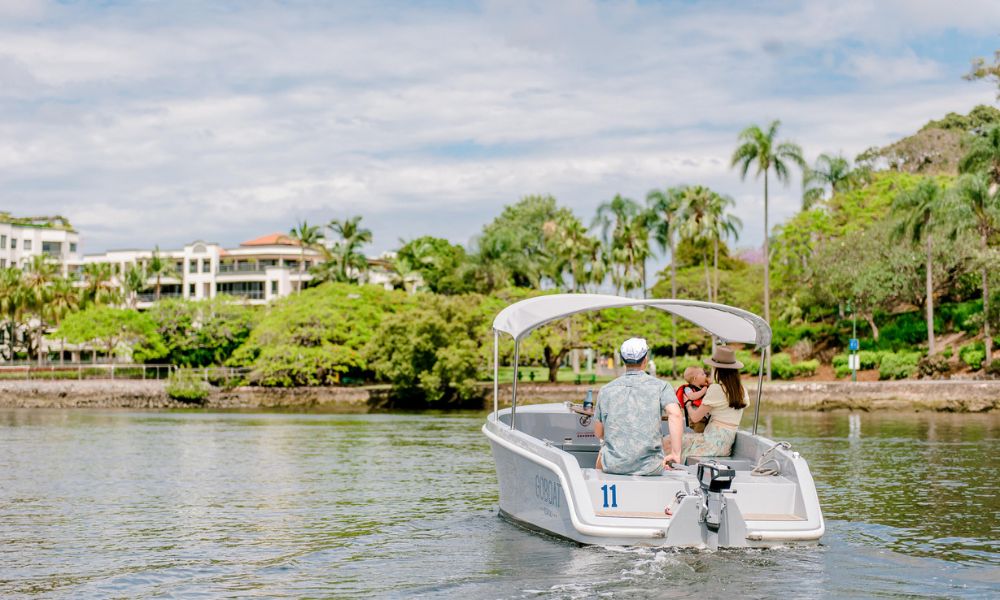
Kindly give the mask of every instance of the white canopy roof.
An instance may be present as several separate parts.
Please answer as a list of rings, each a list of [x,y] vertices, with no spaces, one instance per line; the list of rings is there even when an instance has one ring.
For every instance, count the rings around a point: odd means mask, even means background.
[[[764,319],[747,311],[725,305],[698,301],[667,299],[638,299],[596,294],[556,294],[535,297],[518,302],[503,309],[494,320],[493,329],[506,333],[519,340],[538,327],[550,322],[578,313],[619,307],[648,306],[674,314],[700,327],[723,341],[753,344],[757,347],[768,346],[771,340],[771,329]]]

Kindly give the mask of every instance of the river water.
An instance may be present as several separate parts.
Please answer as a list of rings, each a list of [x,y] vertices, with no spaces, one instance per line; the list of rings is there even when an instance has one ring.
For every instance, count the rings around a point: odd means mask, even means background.
[[[491,453],[480,431],[483,414],[343,415],[318,414],[11,410],[0,414],[0,597],[259,597],[664,598],[861,598],[1000,597],[999,415],[784,413],[762,419],[766,435],[791,442],[809,461],[828,523],[820,547],[751,551],[645,550],[578,546],[521,530],[497,517],[497,488]]]

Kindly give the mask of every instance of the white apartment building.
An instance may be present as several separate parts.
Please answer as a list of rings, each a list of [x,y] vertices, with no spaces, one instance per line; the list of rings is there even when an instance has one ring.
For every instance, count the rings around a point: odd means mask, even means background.
[[[253,304],[264,304],[275,298],[289,295],[311,280],[310,268],[323,260],[323,253],[311,248],[304,249],[292,238],[279,232],[243,242],[237,248],[224,248],[215,243],[195,241],[177,250],[161,250],[158,255],[172,266],[172,276],[160,278],[160,298],[206,299],[223,294],[245,300]],[[113,273],[110,284],[120,287],[127,268],[133,265],[147,267],[154,253],[152,249],[114,250],[99,254],[81,255],[79,251],[79,235],[64,217],[14,217],[0,210],[0,268],[25,268],[34,256],[44,255],[59,264],[62,276],[81,275],[85,265],[97,263],[111,264]],[[379,257],[368,259],[369,268],[364,282],[392,288],[395,280],[391,265],[393,254],[387,253]],[[150,277],[146,280],[147,288],[129,301],[139,308],[148,307],[156,298],[156,278]]]
[[[33,256],[46,255],[62,265],[63,275],[67,274],[67,265],[81,260],[78,250],[79,235],[63,217],[32,217],[16,218],[5,212],[0,212],[0,268],[16,267],[23,268],[31,261]]]
[[[284,234],[276,233],[243,242],[236,248],[224,248],[214,243],[195,241],[178,250],[159,250],[159,257],[171,263],[173,276],[160,278],[160,298],[207,299],[223,294],[247,301],[252,304],[264,304],[276,298],[286,296],[303,287],[312,279],[309,269],[323,260],[323,255],[312,247],[303,250],[297,241]],[[113,265],[114,274],[112,284],[121,286],[121,279],[128,268],[134,264],[148,268],[154,250],[115,250],[99,254],[89,254],[70,266],[70,272],[81,272],[86,264],[103,263]],[[392,288],[392,277],[385,257],[369,260],[371,268],[366,282]],[[137,308],[148,308],[156,299],[156,277],[146,279],[147,288],[135,299]]]

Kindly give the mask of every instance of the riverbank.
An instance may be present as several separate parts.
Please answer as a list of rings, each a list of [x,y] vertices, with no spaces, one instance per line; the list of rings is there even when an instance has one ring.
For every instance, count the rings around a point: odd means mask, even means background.
[[[388,386],[272,388],[240,387],[228,390],[215,388],[204,405],[194,405],[169,399],[163,381],[103,380],[78,381],[0,381],[0,408],[125,408],[138,409],[199,408],[212,409],[314,409],[358,413],[398,408],[390,396]],[[1000,381],[947,381],[845,382],[776,382],[764,385],[764,406],[789,410],[821,411],[842,410],[871,411],[896,411],[983,412],[1000,411]],[[588,387],[569,384],[538,384],[519,384],[519,399],[526,404],[582,400]],[[483,386],[483,407],[492,408],[491,386]],[[510,385],[501,386],[501,404],[507,406],[510,399]]]

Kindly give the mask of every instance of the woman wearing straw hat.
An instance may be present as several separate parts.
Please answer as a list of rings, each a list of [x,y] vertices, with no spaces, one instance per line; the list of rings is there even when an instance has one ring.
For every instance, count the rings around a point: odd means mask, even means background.
[[[710,414],[710,420],[703,433],[684,433],[682,440],[682,462],[689,456],[730,456],[743,410],[748,405],[748,395],[740,379],[740,370],[744,365],[736,359],[734,350],[725,346],[719,346],[705,363],[713,367],[713,377],[715,382],[709,386],[700,407],[688,406],[689,422],[697,422]],[[664,441],[665,448],[669,443],[669,435]]]

